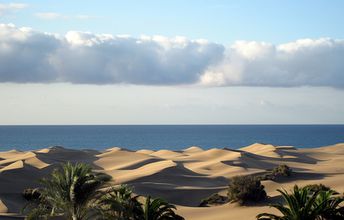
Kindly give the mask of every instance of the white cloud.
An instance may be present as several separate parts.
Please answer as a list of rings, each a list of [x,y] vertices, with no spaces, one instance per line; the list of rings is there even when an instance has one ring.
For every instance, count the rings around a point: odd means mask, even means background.
[[[46,20],[64,19],[71,19],[86,20],[98,18],[99,17],[87,15],[81,15],[83,14],[73,16],[69,15],[62,14],[54,12],[41,12],[39,13],[35,13],[34,15],[38,18]]]
[[[299,40],[285,44],[277,45],[261,42],[251,42],[239,41],[228,47],[203,40],[190,40],[184,37],[169,38],[162,36],[150,36],[132,37],[125,35],[96,34],[84,32],[70,31],[64,37],[35,31],[29,28],[18,28],[13,25],[0,25],[0,82],[11,82],[18,83],[31,82],[35,83],[50,82],[62,82],[94,84],[114,84],[123,83],[127,84],[162,85],[196,84],[210,86],[267,86],[271,87],[306,86],[317,86],[344,87],[344,63],[342,59],[344,55],[344,40],[337,40],[328,38]]]
[[[124,36],[114,36],[107,34],[94,35],[96,34],[71,31],[64,36],[58,37],[54,35],[32,31],[25,31],[12,25],[1,25],[0,30],[0,45],[7,50],[0,49],[0,82],[63,82],[97,84],[127,83],[132,84],[189,84],[197,82],[201,73],[207,66],[220,60],[224,49],[222,45],[210,43],[206,44],[186,39],[182,40],[178,38],[168,39],[157,38],[143,39]],[[12,36],[21,36],[20,40]]]
[[[327,38],[319,39],[303,39],[288,43],[279,45],[274,45],[262,42],[246,42],[242,41],[234,43],[231,47],[226,50],[226,55],[220,64],[209,66],[201,77],[200,83],[204,85],[212,85],[227,86],[231,85],[250,86],[281,86],[285,87],[294,86],[321,86],[344,87],[344,64],[343,60],[344,52],[344,40],[338,40]]]
[[[0,16],[6,14],[6,13],[15,11],[23,9],[27,7],[28,7],[28,5],[23,3],[10,3],[6,4],[0,3]]]
[[[42,12],[40,13],[36,13],[35,16],[41,19],[45,19],[49,20],[62,18],[66,18],[66,17],[58,13],[52,12]]]

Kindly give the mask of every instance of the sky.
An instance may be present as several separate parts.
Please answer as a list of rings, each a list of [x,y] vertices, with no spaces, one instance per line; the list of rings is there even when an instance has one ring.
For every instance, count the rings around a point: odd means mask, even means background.
[[[81,0],[32,1],[0,1],[0,125],[29,124],[344,124],[344,31],[342,27],[344,2],[319,0],[289,1],[262,0],[218,1],[214,0],[194,1],[109,1]]]

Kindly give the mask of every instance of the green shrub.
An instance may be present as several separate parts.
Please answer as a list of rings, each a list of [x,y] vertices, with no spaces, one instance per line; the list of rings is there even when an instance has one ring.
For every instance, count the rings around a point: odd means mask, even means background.
[[[331,188],[326,186],[322,184],[308,184],[310,185],[306,185],[305,188],[307,188],[313,193],[321,191],[332,191]],[[337,192],[333,191],[335,194],[339,194]]]
[[[239,204],[245,204],[249,202],[255,202],[260,201],[266,199],[267,196],[263,186],[260,181],[259,178],[248,175],[249,176],[236,176],[231,179],[228,190],[228,200],[230,201],[239,202]]]
[[[261,181],[269,180],[273,180],[274,178],[271,173],[265,173],[267,174],[263,174],[256,176],[257,179]]]
[[[206,207],[210,205],[218,205],[223,204],[227,202],[228,202],[228,198],[224,196],[222,196],[217,193],[216,193],[202,200],[199,206],[202,207]]]
[[[286,165],[284,164],[282,164],[276,167],[271,171],[271,175],[274,177],[284,176],[287,177],[291,176],[292,172],[292,169]]]
[[[269,170],[265,173],[257,176],[257,177],[260,181],[269,180],[275,180],[280,177],[288,177],[292,175],[292,169],[290,168],[286,165],[282,164],[269,171]]]

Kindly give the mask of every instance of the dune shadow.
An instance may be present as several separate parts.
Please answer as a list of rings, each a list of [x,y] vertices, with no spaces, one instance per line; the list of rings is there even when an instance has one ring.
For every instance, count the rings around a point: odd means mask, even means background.
[[[316,173],[298,172],[293,172],[291,176],[287,177],[281,176],[273,180],[275,182],[280,183],[284,183],[293,182],[299,180],[321,180],[330,175],[328,174],[320,173]]]
[[[32,158],[25,158],[21,159],[20,157],[14,162],[23,161],[23,167],[14,168],[0,172],[0,198],[10,213],[19,213],[26,201],[22,198],[21,194],[24,189],[40,187],[40,179],[47,177],[51,174],[54,169],[61,167],[62,163],[65,163],[69,161],[73,163],[82,162],[89,164],[95,169],[103,169],[97,166],[92,163],[99,158],[95,157],[100,152],[92,150],[75,150],[58,147],[51,147],[48,152],[41,152],[35,151],[33,157],[35,157],[39,160],[49,165],[42,168],[38,168],[24,161]],[[0,219],[4,219],[1,216]]]
[[[85,163],[90,164],[93,168],[98,170],[102,170],[103,168],[98,166],[94,164],[94,161],[98,160],[99,158],[95,156],[101,153],[99,151],[86,149],[84,150],[78,150],[66,148],[58,146],[56,146],[54,147],[49,148],[49,152],[45,153],[43,153],[35,152],[37,158],[46,163],[56,165],[56,164],[60,165],[60,164],[68,162],[75,163],[79,162],[80,163]]]
[[[7,170],[0,173],[0,198],[4,204],[8,208],[8,212],[19,213],[22,207],[24,206],[25,202],[21,195],[24,189],[31,188],[35,188],[40,186],[39,180],[49,175],[56,166],[49,166],[43,169],[39,169],[35,167],[28,164],[24,164],[24,166],[17,169]]]
[[[221,162],[227,165],[241,167],[247,169],[251,168],[253,169],[257,169],[270,170],[275,167],[279,164],[288,163],[294,163],[315,164],[321,161],[321,160],[316,159],[309,156],[305,153],[301,153],[296,150],[289,150],[291,149],[286,150],[278,149],[278,154],[282,157],[272,157],[261,155],[256,154],[245,151],[239,150],[233,150],[236,152],[240,152],[241,156],[236,160],[226,160]],[[307,171],[307,169],[297,168],[298,171]]]
[[[128,185],[135,187],[134,188],[135,193],[145,196],[151,195],[153,197],[161,197],[174,204],[193,207],[198,207],[203,199],[226,188],[227,187],[213,188],[203,188],[177,189],[174,187],[167,187],[160,184],[145,182],[141,183],[137,182],[133,182]]]
[[[173,204],[192,206],[198,206],[201,200],[210,195],[226,188],[228,184],[228,180],[223,177],[212,177],[202,174],[196,173],[184,167],[180,162],[176,166],[167,168],[157,173],[139,178],[126,183],[134,187],[136,193],[143,195],[151,195],[154,197],[162,197]],[[186,195],[188,199],[180,199],[185,197]]]

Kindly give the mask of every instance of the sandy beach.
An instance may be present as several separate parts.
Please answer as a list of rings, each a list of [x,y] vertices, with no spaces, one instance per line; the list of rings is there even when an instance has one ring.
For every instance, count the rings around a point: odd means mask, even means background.
[[[146,195],[150,194],[154,197],[161,197],[177,206],[177,212],[188,220],[206,220],[254,219],[257,214],[263,212],[276,212],[267,205],[272,202],[279,201],[280,197],[276,189],[289,189],[296,184],[303,186],[308,184],[321,183],[328,186],[341,193],[344,191],[344,143],[317,148],[297,149],[291,146],[277,146],[256,143],[236,150],[215,148],[206,150],[193,146],[181,151],[160,150],[156,151],[148,150],[131,151],[117,147],[110,148],[104,151],[88,150],[74,150],[61,147],[53,147],[31,151],[19,151],[13,150],[0,153],[0,215],[0,219],[21,219],[20,212],[25,203],[20,193],[25,189],[38,186],[38,180],[47,175],[62,162],[84,162],[92,165],[95,171],[107,173],[113,177],[111,184],[117,184],[126,183],[133,187],[136,194]],[[229,179],[234,176],[261,173],[273,168],[280,164],[287,164],[294,172],[291,177],[274,181],[270,180],[262,181],[269,198],[266,202],[243,207],[233,203],[209,207],[199,207],[200,201],[214,193],[226,195]]]

